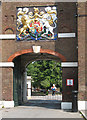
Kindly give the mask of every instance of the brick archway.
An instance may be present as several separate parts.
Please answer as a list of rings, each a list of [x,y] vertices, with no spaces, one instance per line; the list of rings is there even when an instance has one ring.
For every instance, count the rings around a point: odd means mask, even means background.
[[[66,60],[66,58],[61,54],[52,50],[48,49],[40,49],[40,53],[46,53],[56,56],[61,59],[62,62],[65,62]],[[19,51],[15,53],[8,58],[8,62],[12,62],[14,58],[23,54],[32,53],[33,53],[33,49],[25,49],[20,51]]]

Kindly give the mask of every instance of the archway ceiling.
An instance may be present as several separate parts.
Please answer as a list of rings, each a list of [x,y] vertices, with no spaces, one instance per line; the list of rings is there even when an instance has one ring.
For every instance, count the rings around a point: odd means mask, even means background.
[[[16,57],[14,60],[18,58],[18,57],[22,58],[21,59],[20,63],[21,61],[21,68],[23,69],[24,68],[30,63],[37,60],[54,60],[58,62],[61,61],[58,57],[50,54],[44,53],[26,53],[28,54],[24,54],[20,56]]]

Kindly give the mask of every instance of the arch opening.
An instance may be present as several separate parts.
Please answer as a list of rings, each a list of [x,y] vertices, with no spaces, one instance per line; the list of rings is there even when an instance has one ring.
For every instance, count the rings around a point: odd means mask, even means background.
[[[27,90],[27,99],[29,100],[30,98],[34,100],[38,100],[38,98],[41,100],[49,100],[55,102],[54,100],[56,100],[56,102],[62,101],[62,73],[61,62],[59,62],[52,60],[36,60],[38,61],[34,61],[30,63],[27,67],[27,87],[28,85]]]
[[[52,55],[53,54],[43,53],[37,53],[39,54],[31,53],[25,53],[27,54],[22,54],[15,57],[14,59],[10,57],[11,59],[8,59],[10,60],[12,59],[13,60],[14,64],[15,68],[14,66],[13,75],[14,73],[13,82],[13,94],[14,98],[13,96],[15,102],[15,106],[17,106],[23,104],[25,101],[26,103],[27,98],[26,100],[26,92],[23,91],[26,91],[27,85],[26,83],[25,85],[27,78],[27,69],[26,69],[28,65],[29,64],[33,62],[34,61],[42,61],[40,60],[50,61],[52,60],[56,62],[54,63],[59,62],[61,62],[61,59],[56,56]]]

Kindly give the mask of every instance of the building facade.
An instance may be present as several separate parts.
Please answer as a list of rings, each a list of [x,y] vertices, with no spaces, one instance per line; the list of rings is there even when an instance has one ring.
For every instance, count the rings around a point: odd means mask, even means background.
[[[87,101],[87,93],[86,86],[87,88],[86,71],[87,73],[86,66],[86,23],[86,18],[87,16],[86,11],[87,3],[85,2],[54,2],[56,1],[48,2],[42,2],[44,1],[38,2],[29,2],[17,1],[13,0],[15,1],[2,1],[0,7],[0,14],[1,18],[0,23],[1,27],[0,32],[0,70],[1,82],[0,86],[1,92],[0,94],[1,102],[5,107],[11,107],[22,104],[24,101],[25,93],[24,95],[25,90],[24,83],[26,79],[26,66],[33,61],[38,60],[52,60],[59,61],[61,62],[63,74],[62,73],[63,81],[62,79],[63,87],[63,91],[62,95],[63,95],[61,106],[61,108],[66,109],[72,109],[72,91],[78,91],[78,109],[87,109],[86,107]],[[26,12],[24,8],[28,8],[32,14],[29,16],[30,24],[29,22],[26,27],[26,25],[23,21],[19,27],[19,31],[17,30],[18,24],[17,20],[19,16],[16,15],[20,14],[22,17],[24,14],[26,19],[26,16],[30,15],[30,13],[24,13]],[[37,28],[31,29],[33,23],[35,24],[33,25],[39,25],[41,31],[42,27],[35,21],[40,21],[40,24],[44,25],[44,31],[48,31],[48,34],[44,34],[40,32],[38,33],[41,33],[43,39],[40,39],[39,34],[37,34],[37,33],[39,29]],[[54,18],[50,18],[52,14],[56,15],[56,26],[57,25],[56,29],[53,28],[52,23],[54,23],[55,22]],[[43,19],[42,15],[44,12],[45,16],[50,16],[48,21],[50,21],[50,22],[46,24],[47,21],[42,21],[42,19],[45,20],[46,18]],[[66,82],[68,78],[69,81],[70,79],[74,81],[73,85],[69,86]],[[56,13],[50,10],[46,11],[48,6],[49,8],[55,11],[54,9],[56,6]],[[28,32],[31,38],[28,39],[27,33],[27,29],[29,29]],[[23,13],[18,13],[19,8],[21,8],[22,12]],[[26,30],[26,35],[25,33],[23,38],[20,35],[25,32]],[[53,36],[54,35],[56,36],[56,39],[52,38]],[[22,20],[21,17],[20,17],[19,20],[21,19],[22,22]],[[32,30],[36,30],[36,32],[34,31]]]

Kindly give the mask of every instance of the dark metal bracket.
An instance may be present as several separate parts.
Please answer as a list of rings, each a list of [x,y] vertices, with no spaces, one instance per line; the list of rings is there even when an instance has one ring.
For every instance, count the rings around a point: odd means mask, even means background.
[[[87,15],[83,14],[84,15],[78,14],[76,14],[75,17],[87,17]]]

